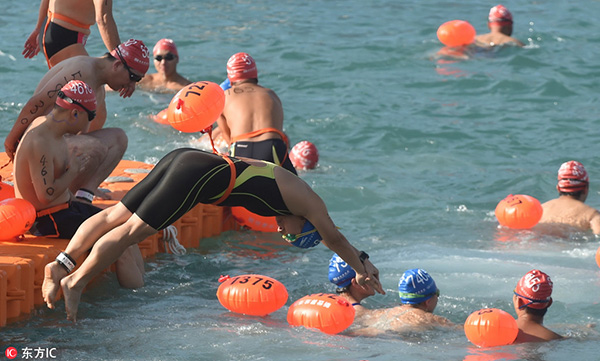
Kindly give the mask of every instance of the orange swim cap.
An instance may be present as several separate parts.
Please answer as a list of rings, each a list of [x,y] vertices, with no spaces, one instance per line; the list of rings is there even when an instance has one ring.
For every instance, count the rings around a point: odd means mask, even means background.
[[[149,50],[141,40],[130,39],[118,46],[118,47],[111,51],[111,55],[118,59],[120,54],[128,67],[137,71],[143,75],[149,70]]]
[[[233,83],[239,81],[247,79],[258,78],[257,73],[257,69],[256,64],[254,60],[249,54],[242,52],[237,53],[230,57],[227,63],[227,72],[229,80]]]
[[[156,53],[162,50],[166,50],[171,53],[177,56],[178,56],[178,53],[177,48],[173,40],[164,38],[164,39],[159,40],[155,45],[153,49],[153,55],[154,55],[158,54]]]
[[[537,309],[544,309],[550,306],[552,300],[551,296],[553,288],[553,284],[549,276],[540,270],[535,269],[530,271],[520,279],[515,289],[514,294],[518,297],[524,300],[527,303],[519,308],[527,307]]]
[[[509,10],[505,7],[500,4],[491,8],[489,14],[488,19],[489,23],[494,23],[500,25],[510,25],[513,23],[513,19],[512,15]]]
[[[588,185],[589,179],[588,174],[584,167],[580,162],[572,160],[562,164],[558,171],[558,180],[557,189],[559,192],[568,193],[576,192],[584,190]]]
[[[85,111],[92,111],[96,110],[96,106],[97,104],[94,90],[81,80],[71,80],[66,85],[61,88],[61,92],[65,95],[62,97],[57,95],[56,102],[57,105],[65,109],[77,109]]]

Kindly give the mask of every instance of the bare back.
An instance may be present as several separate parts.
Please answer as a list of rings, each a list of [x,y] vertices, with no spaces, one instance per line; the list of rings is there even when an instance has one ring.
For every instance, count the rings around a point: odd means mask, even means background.
[[[560,196],[559,198],[551,200],[542,204],[543,210],[543,214],[539,224],[550,223],[555,223],[568,225],[583,230],[587,230],[591,229],[596,234],[600,234],[600,213],[595,209],[578,200],[568,196]]]
[[[219,127],[221,127],[224,133],[224,137],[228,143],[231,143],[231,139],[250,132],[266,128],[274,128],[282,131],[284,114],[281,102],[278,96],[272,90],[253,83],[243,83],[234,85],[225,92],[226,96],[225,106],[222,115],[218,121]],[[255,137],[243,140],[258,141],[281,137],[276,133],[266,133]]]
[[[505,45],[511,44],[519,46],[525,46],[522,42],[517,39],[499,32],[492,32],[476,36],[475,41],[476,45],[483,47],[491,47],[501,45]]]
[[[517,337],[513,343],[538,342],[542,342],[560,339],[564,338],[562,336],[548,329],[541,324],[521,319],[518,319],[517,322],[519,329]]]

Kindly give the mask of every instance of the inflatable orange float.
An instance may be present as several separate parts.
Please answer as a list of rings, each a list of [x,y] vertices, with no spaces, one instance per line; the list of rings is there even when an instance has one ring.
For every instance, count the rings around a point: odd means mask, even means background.
[[[206,81],[200,81],[188,85],[180,90],[172,99],[167,109],[167,117],[169,124],[179,131],[190,133],[195,132],[199,132],[211,127],[223,111],[225,100],[224,92],[218,84]]]
[[[231,207],[231,211],[232,215],[238,224],[252,230],[264,232],[278,232],[278,226],[276,222],[275,217],[267,217],[258,215],[249,211],[243,207]]]
[[[518,332],[518,327],[515,319],[508,313],[502,310],[493,308],[489,308],[473,312],[466,320],[464,324],[464,330],[467,338],[474,344],[481,347],[490,347],[506,345],[513,343],[517,336]]]
[[[540,202],[536,198],[526,195],[519,194],[515,196],[511,194],[499,202],[495,210],[495,215],[501,225],[515,229],[528,229],[534,227],[540,220],[543,213],[543,209]]]
[[[321,293],[308,295],[298,300],[291,305],[288,311],[287,318],[288,323],[293,326],[303,326],[309,328],[315,328],[327,334],[336,334],[343,331],[351,325],[354,321],[355,311],[352,305],[344,298],[340,296],[332,294]]]
[[[456,47],[468,45],[474,42],[476,34],[474,27],[466,21],[460,20],[453,20],[445,23],[440,26],[437,31],[437,36],[441,43],[450,47]]]
[[[34,224],[36,217],[36,211],[34,206],[29,201],[18,198],[8,198],[0,202],[0,241],[7,241],[12,240],[24,234]]]
[[[217,296],[219,301],[224,307],[233,312],[249,315],[260,316],[264,316],[278,310],[287,302],[288,294],[284,285],[280,282],[270,277],[252,274],[233,277],[223,276],[218,280],[221,284],[217,291]]]

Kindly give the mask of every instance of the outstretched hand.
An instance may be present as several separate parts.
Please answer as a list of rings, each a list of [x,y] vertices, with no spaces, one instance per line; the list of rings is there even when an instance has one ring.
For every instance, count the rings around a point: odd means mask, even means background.
[[[359,286],[363,287],[367,285],[371,286],[374,290],[381,294],[386,294],[379,280],[379,272],[377,268],[373,265],[369,259],[364,260],[365,271],[367,272],[362,273],[356,272],[356,281]]]

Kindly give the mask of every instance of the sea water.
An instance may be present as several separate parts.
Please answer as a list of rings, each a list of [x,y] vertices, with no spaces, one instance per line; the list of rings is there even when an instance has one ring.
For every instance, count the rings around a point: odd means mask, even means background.
[[[371,338],[326,334],[287,325],[286,314],[292,302],[310,293],[335,291],[327,278],[327,265],[332,253],[322,245],[312,250],[298,250],[285,245],[277,235],[230,231],[204,241],[181,258],[163,253],[146,262],[146,287],[133,291],[119,288],[113,274],[103,276],[83,296],[76,325],[66,321],[62,300],[54,311],[39,307],[34,316],[0,329],[1,347],[56,349],[60,360],[563,360],[599,360],[600,348],[597,324],[600,319],[600,270],[593,259],[599,242],[589,233],[574,234],[562,239],[534,232],[500,229],[493,213],[498,202],[509,194],[529,194],[544,202],[556,196],[556,172],[561,163],[575,158],[586,166],[592,183],[587,203],[600,209],[599,103],[598,64],[600,37],[593,14],[600,14],[600,2],[537,1],[504,3],[515,16],[515,36],[526,44],[525,48],[510,47],[471,53],[468,60],[439,59],[436,30],[445,20],[462,19],[471,22],[479,33],[486,31],[487,12],[495,4],[476,1],[316,1],[249,1],[120,0],[112,4],[121,39],[140,38],[151,48],[159,38],[174,38],[180,53],[179,71],[190,80],[223,81],[227,59],[239,50],[251,53],[258,65],[260,84],[275,90],[285,105],[285,129],[293,144],[306,139],[317,145],[320,156],[318,169],[299,173],[327,203],[330,215],[354,246],[369,253],[387,293],[363,301],[371,309],[398,305],[397,282],[404,269],[426,268],[442,291],[436,313],[460,325],[472,312],[489,306],[513,313],[512,292],[519,278],[534,267],[548,273],[554,282],[553,302],[544,325],[570,338],[564,341],[478,349],[467,340],[462,330],[436,330],[406,337],[395,335]],[[39,0],[22,0],[4,8],[0,17],[0,135],[3,140],[47,68],[42,55],[26,61],[20,52],[36,21]],[[136,91],[130,99],[120,99],[117,93],[107,93],[108,126],[124,128],[130,140],[125,158],[154,164],[173,148],[198,145],[198,134],[183,134],[148,119],[167,106],[171,96]],[[286,285],[290,297],[285,306],[267,317],[250,317],[229,313],[215,298],[220,274],[260,273],[277,279]],[[95,57],[106,51],[95,26],[86,48]]]

